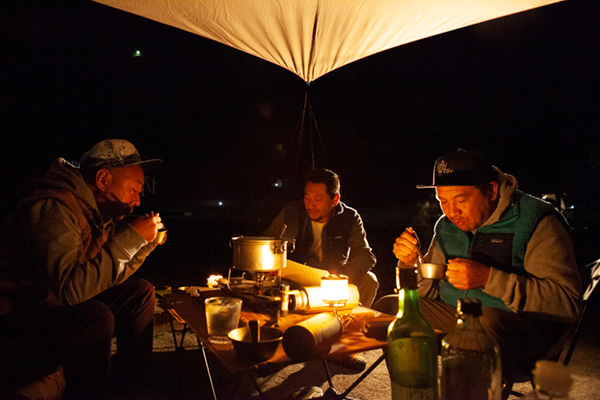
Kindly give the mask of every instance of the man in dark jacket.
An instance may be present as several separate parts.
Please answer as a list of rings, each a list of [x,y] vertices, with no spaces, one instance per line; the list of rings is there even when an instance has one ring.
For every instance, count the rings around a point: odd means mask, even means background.
[[[332,274],[340,274],[348,276],[350,283],[356,285],[359,291],[360,301],[363,306],[369,307],[374,299],[379,285],[376,276],[370,271],[374,266],[376,261],[367,240],[361,217],[355,209],[349,207],[340,201],[340,183],[338,175],[328,169],[315,169],[308,174],[305,180],[304,201],[288,203],[271,224],[265,233],[268,236],[278,236],[283,229],[284,223],[287,227],[283,237],[290,240],[295,239],[295,250],[289,256],[291,260],[328,271]]]
[[[52,165],[44,177],[36,181],[34,193],[21,201],[9,219],[10,252],[0,271],[0,278],[5,284],[0,296],[4,301],[0,334],[25,341],[45,350],[64,367],[67,398],[105,398],[110,395],[110,374],[123,386],[135,383],[150,363],[155,299],[153,286],[147,280],[130,278],[157,244],[157,231],[163,227],[160,216],[154,213],[126,222],[122,220],[139,204],[146,171],[162,165],[162,160],[142,161],[136,148],[128,140],[112,139],[99,142],[83,155],[78,167],[59,157]],[[115,334],[117,338],[117,354],[111,363],[111,341]],[[114,363],[114,371],[108,368]]]

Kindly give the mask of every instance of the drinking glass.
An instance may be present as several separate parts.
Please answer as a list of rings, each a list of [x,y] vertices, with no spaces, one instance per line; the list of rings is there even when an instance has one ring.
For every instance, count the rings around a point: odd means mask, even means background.
[[[209,339],[212,343],[228,343],[229,341],[227,334],[232,330],[238,327],[240,316],[242,303],[242,299],[231,297],[213,297],[205,299],[205,307],[207,328]]]

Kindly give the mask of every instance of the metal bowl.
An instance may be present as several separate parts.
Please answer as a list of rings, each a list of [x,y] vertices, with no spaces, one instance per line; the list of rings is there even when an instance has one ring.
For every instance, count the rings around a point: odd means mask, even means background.
[[[418,265],[423,278],[440,280],[445,278],[446,264],[426,263],[422,263]]]
[[[284,334],[282,330],[276,328],[264,326],[260,328],[259,342],[253,342],[250,331],[248,327],[243,327],[235,329],[229,332],[228,336],[232,343],[237,355],[240,359],[255,363],[263,362],[271,358],[274,354],[279,344],[282,340]]]

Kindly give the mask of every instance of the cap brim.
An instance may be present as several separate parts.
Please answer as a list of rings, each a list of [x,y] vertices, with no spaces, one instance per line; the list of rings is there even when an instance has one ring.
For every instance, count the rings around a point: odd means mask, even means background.
[[[159,169],[163,166],[163,161],[160,159],[149,159],[151,160],[146,160],[138,162],[139,163],[129,164],[132,165],[140,165],[146,174],[147,173],[153,172]]]

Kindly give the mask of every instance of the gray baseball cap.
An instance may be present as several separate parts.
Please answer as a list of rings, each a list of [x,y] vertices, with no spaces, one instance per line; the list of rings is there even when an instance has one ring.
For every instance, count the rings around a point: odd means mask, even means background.
[[[82,156],[79,165],[81,169],[90,170],[102,168],[115,168],[139,165],[144,169],[144,172],[152,172],[159,168],[163,165],[163,161],[159,159],[142,160],[138,151],[132,143],[126,140],[120,139],[106,139],[96,144]]]

